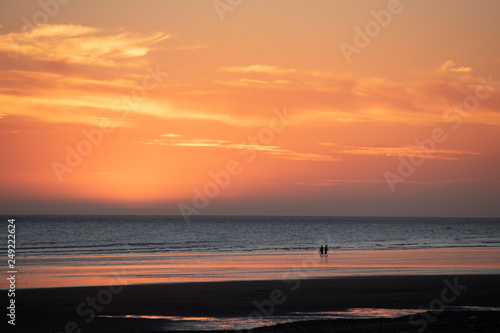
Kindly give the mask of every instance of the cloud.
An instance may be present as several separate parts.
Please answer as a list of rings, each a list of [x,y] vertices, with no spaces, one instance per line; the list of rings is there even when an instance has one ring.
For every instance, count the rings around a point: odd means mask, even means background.
[[[348,183],[372,183],[376,184],[381,183],[386,183],[386,179],[328,179],[326,180],[322,180],[320,184],[318,185],[327,186],[335,186],[344,184]]]
[[[291,82],[287,80],[261,80],[255,79],[241,78],[243,79],[228,81],[218,81],[216,82],[223,85],[236,86],[252,86],[256,87],[261,86],[268,86],[272,85],[273,87],[290,84]]]
[[[239,81],[243,83],[247,83],[254,84],[252,83],[261,84],[265,84],[269,83],[267,81],[252,79],[240,79]]]
[[[242,66],[224,67],[220,69],[221,71],[232,72],[248,73],[252,72],[261,73],[284,74],[289,73],[295,73],[296,71],[295,69],[291,68],[280,68],[275,66],[265,65],[252,65],[248,66]]]
[[[452,184],[457,183],[500,183],[500,180],[490,179],[449,179],[440,181],[442,183]]]
[[[207,44],[196,44],[192,45],[187,45],[183,46],[171,47],[165,48],[166,51],[170,51],[171,52],[176,51],[191,50],[207,48],[211,47]]]
[[[188,147],[219,148],[223,149],[250,150],[259,151],[273,156],[277,158],[291,160],[314,161],[337,161],[339,159],[327,154],[308,153],[298,152],[286,149],[273,145],[266,145],[238,143],[226,140],[208,139],[176,139],[182,135],[176,135],[172,136],[168,135],[159,135],[163,138],[149,141],[137,141],[136,143],[142,144],[166,146]]]
[[[147,57],[149,52],[158,50],[157,43],[172,36],[163,32],[141,34],[120,29],[112,31],[100,28],[72,24],[39,26],[24,33],[18,32],[0,35],[0,101],[7,110],[6,115],[26,116],[43,122],[64,123],[76,123],[98,125],[101,117],[115,118],[126,112],[164,118],[215,119],[223,121],[232,117],[213,113],[207,114],[205,118],[199,115],[200,111],[190,112],[177,107],[173,110],[170,102],[164,99],[160,102],[150,97],[139,103],[126,100],[147,82],[150,86],[154,81],[145,79],[151,76],[151,72],[164,72]],[[116,126],[128,126],[130,122],[119,121]],[[184,48],[188,50],[199,48],[201,44]],[[22,57],[22,61],[8,59],[14,57]],[[168,84],[162,84],[161,90],[167,88]]]
[[[472,71],[472,69],[471,67],[467,67],[461,66],[459,68],[453,60],[446,60],[443,65],[440,66],[439,71],[442,72],[457,72],[466,73]]]
[[[0,36],[0,52],[10,53],[14,50],[16,55],[22,55],[39,61],[60,62],[71,64],[92,65],[113,67],[118,66],[132,66],[136,60],[151,51],[153,45],[163,40],[170,38],[170,34],[160,32],[144,35],[127,31],[122,29],[112,32],[107,32],[103,29],[72,24],[62,24],[60,25],[43,25],[24,33],[18,32]]]
[[[181,137],[182,135],[170,133],[168,134],[162,134],[159,136],[164,137],[172,138],[177,137]]]
[[[275,155],[279,158],[284,159],[300,161],[321,161],[326,162],[339,161],[340,159],[327,154],[307,153],[296,152],[289,150],[285,150],[281,149],[281,150],[274,152],[270,153]]]
[[[336,144],[326,143],[321,143],[319,145],[336,147],[335,152],[339,154],[368,155],[387,156],[387,157],[402,156],[420,158],[424,157],[430,159],[453,160],[458,160],[460,155],[480,155],[480,153],[462,150],[444,149],[435,149],[427,153],[423,153],[421,149],[417,146],[382,147],[358,146],[337,146]]]
[[[339,122],[354,123],[359,122],[364,123],[368,121],[363,119],[348,118],[344,118],[338,117],[335,119]]]

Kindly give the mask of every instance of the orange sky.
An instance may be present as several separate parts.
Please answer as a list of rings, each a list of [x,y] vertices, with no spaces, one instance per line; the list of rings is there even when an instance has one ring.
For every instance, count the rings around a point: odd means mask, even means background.
[[[500,4],[497,0],[485,1],[351,1],[248,0],[244,1],[67,1],[48,0],[37,2],[6,1],[1,4],[0,19],[0,200],[0,214],[41,213],[186,214],[486,216],[500,216],[500,157],[498,146],[500,135],[500,45],[498,41]]]

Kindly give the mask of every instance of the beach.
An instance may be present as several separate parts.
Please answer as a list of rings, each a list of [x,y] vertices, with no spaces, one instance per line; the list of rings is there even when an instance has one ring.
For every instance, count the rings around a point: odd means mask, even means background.
[[[234,281],[263,280],[275,280],[301,278],[321,278],[349,276],[400,275],[488,274],[500,274],[500,248],[483,248],[414,249],[390,250],[331,251],[328,257],[321,257],[315,252],[294,251],[280,252],[276,251],[172,253],[159,253],[88,255],[21,257],[18,268],[22,277],[17,283],[18,288],[32,288],[135,284]],[[1,282],[2,289],[6,282]]]
[[[22,289],[17,292],[17,326],[30,330],[57,332],[114,332],[153,332],[168,331],[173,317],[211,318],[230,317],[243,319],[251,317],[257,320],[274,316],[335,311],[346,311],[350,309],[412,309],[416,312],[425,312],[430,308],[436,312],[432,317],[438,317],[443,309],[441,305],[448,307],[471,307],[494,308],[499,306],[500,292],[500,275],[422,275],[418,276],[391,276],[347,277],[306,279],[176,283],[115,286]]]

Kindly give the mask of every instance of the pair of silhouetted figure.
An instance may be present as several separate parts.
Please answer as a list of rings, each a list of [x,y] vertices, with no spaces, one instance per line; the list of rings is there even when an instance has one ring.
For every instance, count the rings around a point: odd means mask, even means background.
[[[320,257],[324,257],[322,256],[328,257],[328,245],[325,245],[324,249],[322,245],[320,247],[319,254],[320,252]]]

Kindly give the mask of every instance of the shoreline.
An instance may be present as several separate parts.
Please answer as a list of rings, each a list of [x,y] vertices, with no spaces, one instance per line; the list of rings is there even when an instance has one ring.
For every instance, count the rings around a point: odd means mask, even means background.
[[[64,325],[69,322],[74,322],[85,332],[109,331],[114,327],[120,327],[123,333],[133,322],[148,331],[162,330],[155,326],[168,326],[168,321],[137,319],[114,319],[100,318],[96,320],[91,315],[93,307],[89,303],[89,298],[97,306],[94,314],[113,316],[139,315],[144,316],[223,317],[237,317],[242,318],[275,316],[299,312],[306,313],[342,310],[354,308],[409,309],[429,308],[441,303],[448,306],[457,306],[500,307],[500,274],[488,275],[427,275],[320,278],[316,279],[235,281],[231,282],[196,282],[117,286],[22,289],[16,291],[17,312],[18,322],[33,328],[42,328],[59,332],[64,331]]]

